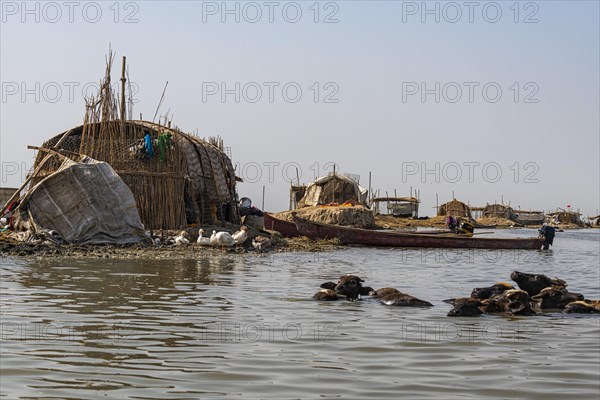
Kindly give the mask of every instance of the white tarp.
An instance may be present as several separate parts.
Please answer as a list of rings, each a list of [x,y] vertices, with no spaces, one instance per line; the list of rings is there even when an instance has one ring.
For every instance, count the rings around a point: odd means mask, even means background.
[[[21,201],[19,208],[15,214],[17,229],[30,231],[33,235],[60,243],[95,244],[118,244],[137,243],[145,237],[144,227],[139,216],[132,192],[108,163],[86,158],[78,163],[67,159],[58,170],[41,181],[31,189]]]

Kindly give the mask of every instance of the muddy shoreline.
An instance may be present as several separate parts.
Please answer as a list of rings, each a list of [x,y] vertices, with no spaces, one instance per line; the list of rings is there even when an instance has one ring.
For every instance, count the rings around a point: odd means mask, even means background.
[[[60,245],[49,243],[24,243],[0,237],[0,256],[5,257],[9,256],[42,258],[49,257],[90,258],[123,259],[141,259],[145,258],[160,259],[183,259],[237,255],[241,256],[262,255],[268,255],[282,253],[305,252],[320,252],[336,250],[345,247],[337,240],[313,240],[302,238],[285,239],[279,238],[273,241],[273,246],[266,251],[260,253],[250,246],[234,248],[229,248],[224,250],[207,246],[201,246],[194,243],[186,245],[162,245],[156,246],[149,243],[141,243],[125,245],[79,245],[75,244],[65,245]]]

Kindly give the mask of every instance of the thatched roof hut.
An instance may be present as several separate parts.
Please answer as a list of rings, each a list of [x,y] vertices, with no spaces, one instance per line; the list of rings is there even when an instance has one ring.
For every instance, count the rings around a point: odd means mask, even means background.
[[[510,220],[517,220],[516,216],[512,208],[509,206],[501,204],[487,204],[483,211],[483,218],[502,218]]]
[[[544,222],[545,218],[545,214],[541,211],[536,211],[528,210],[530,211],[520,210],[514,210],[516,216],[518,221],[519,222],[525,225],[540,225]]]
[[[414,197],[380,197],[372,199],[373,209],[375,214],[383,214],[406,218],[409,217],[418,217],[418,209],[420,201]],[[381,205],[385,203],[385,207]]]
[[[468,205],[455,199],[453,200],[441,205],[438,207],[437,216],[444,216],[451,215],[457,217],[461,217],[472,218],[470,209]]]
[[[345,175],[338,173],[332,173],[316,180],[307,187],[304,195],[298,203],[298,208],[323,204],[351,202],[358,204],[366,205],[368,191],[360,186],[357,181]]]
[[[572,224],[578,226],[585,226],[581,218],[581,214],[577,212],[567,211],[560,211],[546,214],[548,222],[552,224]]]
[[[108,162],[127,185],[133,193],[140,217],[146,229],[178,229],[193,223],[204,224],[217,224],[225,222],[239,223],[238,200],[236,190],[236,178],[231,160],[223,151],[222,142],[210,143],[178,130],[146,121],[126,121],[113,120],[87,123],[70,130],[68,135],[55,150],[65,150],[74,154],[84,154],[97,160]],[[32,186],[58,169],[63,160],[55,156],[45,164],[32,181]],[[66,133],[62,133],[46,141],[42,148],[53,148]],[[39,151],[33,168],[38,166],[47,153]],[[152,149],[147,146],[146,137]]]

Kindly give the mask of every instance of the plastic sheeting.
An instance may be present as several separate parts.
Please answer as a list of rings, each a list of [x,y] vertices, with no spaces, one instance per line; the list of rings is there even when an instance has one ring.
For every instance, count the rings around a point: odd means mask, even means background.
[[[78,163],[67,159],[57,171],[45,178],[32,188],[28,192],[22,200],[16,213],[18,230],[28,230],[36,236],[58,243],[97,244],[118,244],[137,243],[145,237],[144,227],[141,221],[132,192],[108,163],[87,158]]]

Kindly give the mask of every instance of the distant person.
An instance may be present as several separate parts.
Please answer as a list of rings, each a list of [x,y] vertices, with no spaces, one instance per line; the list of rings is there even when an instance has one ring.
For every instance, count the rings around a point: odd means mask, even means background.
[[[446,220],[446,227],[451,230],[454,231],[458,226],[458,221],[454,216],[450,215],[449,214]]]
[[[555,236],[555,231],[556,231],[554,227],[550,226],[546,223],[543,223],[542,227],[538,230],[540,234],[539,236],[545,238],[544,244],[543,245],[543,249],[546,250],[553,244],[553,240]]]

